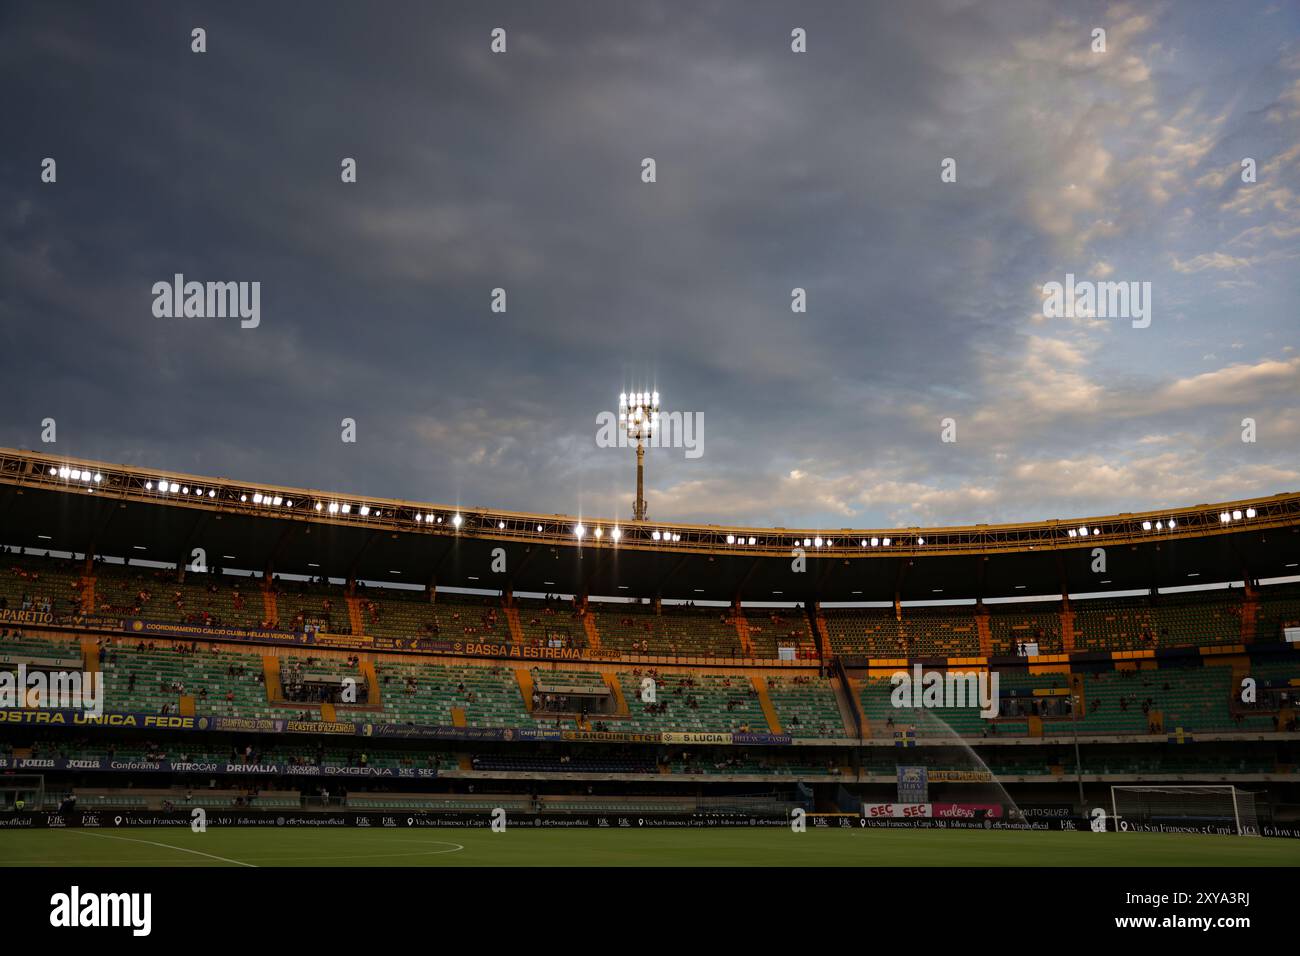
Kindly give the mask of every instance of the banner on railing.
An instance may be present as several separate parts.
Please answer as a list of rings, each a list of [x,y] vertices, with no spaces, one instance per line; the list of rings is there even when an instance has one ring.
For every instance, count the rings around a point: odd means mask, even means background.
[[[787,745],[792,742],[789,736],[722,732],[654,732],[587,731],[540,727],[475,727],[403,724],[356,721],[321,721],[278,718],[258,718],[214,715],[192,716],[127,713],[107,713],[97,716],[79,710],[27,708],[0,709],[0,724],[34,726],[279,734],[283,733],[340,736],[356,736],[389,739],[468,741],[530,741],[547,740],[581,742],[716,745]]]
[[[143,760],[139,759],[50,757],[46,758],[0,758],[0,771],[28,772],[83,771],[109,771],[212,774],[266,776],[340,777],[398,779],[434,779],[437,775],[436,768],[403,767],[347,766],[324,764],[249,763],[202,759],[192,760]]]

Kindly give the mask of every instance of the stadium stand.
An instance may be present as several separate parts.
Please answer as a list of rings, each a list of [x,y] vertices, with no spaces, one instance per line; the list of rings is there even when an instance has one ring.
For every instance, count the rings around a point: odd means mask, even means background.
[[[0,558],[0,609],[41,611],[58,615],[76,614],[80,609],[81,595],[80,571],[77,562],[4,553]]]
[[[816,643],[806,616],[799,609],[781,608],[751,608],[744,611],[748,633],[757,658],[777,658],[780,646],[806,650],[804,656],[810,656],[807,652],[814,648]]]
[[[304,582],[287,582],[277,577],[273,586],[275,591],[279,625],[287,630],[300,631],[306,628],[334,633],[350,633],[351,626],[343,595],[338,590],[327,585]]]
[[[937,657],[950,657],[975,656],[981,652],[973,607],[940,607],[926,608],[915,607],[903,609],[904,646],[908,656]]]
[[[438,638],[506,643],[512,640],[498,598],[438,591],[433,600],[424,592],[407,589],[357,586],[356,598],[361,606],[362,620],[366,633],[391,638]]]
[[[837,653],[883,657],[896,657],[905,656],[901,625],[896,619],[894,608],[862,607],[825,609],[824,613],[829,636],[833,650]]]
[[[831,651],[851,658],[1014,658],[1023,644],[1038,644],[1038,653],[1103,652],[999,669],[999,716],[987,721],[975,706],[939,710],[893,706],[888,669],[838,671],[818,657],[812,616],[798,608],[727,607],[506,597],[359,585],[351,592],[338,585],[277,580],[267,601],[258,578],[194,574],[97,561],[88,574],[83,562],[7,554],[0,568],[0,600],[12,610],[50,608],[55,618],[79,614],[93,587],[94,609],[104,616],[173,624],[355,631],[409,642],[437,638],[576,652],[502,660],[377,651],[241,644],[235,635],[198,641],[30,628],[0,629],[0,668],[53,659],[103,671],[110,713],[345,722],[309,735],[301,723],[282,734],[47,733],[20,726],[0,737],[0,759],[94,759],[96,774],[140,774],[129,788],[74,785],[81,806],[135,809],[184,806],[192,785],[203,785],[203,806],[278,811],[337,805],[346,790],[348,808],[437,812],[508,810],[562,814],[697,811],[722,787],[737,789],[754,781],[860,782],[890,788],[900,763],[1041,782],[1068,781],[1075,770],[1072,737],[1081,739],[1084,774],[1128,778],[1296,777],[1297,761],[1283,745],[1248,743],[1295,730],[1300,658],[1279,645],[1283,624],[1300,622],[1300,587],[1292,585],[1112,598],[1046,601],[975,606],[829,607],[821,610]],[[670,797],[638,793],[520,792],[530,782],[630,780],[630,791],[676,786]],[[347,676],[366,688],[356,702],[284,699],[300,681],[327,688]],[[775,659],[785,645],[815,660],[789,669]],[[1237,692],[1245,674],[1260,682],[1259,700],[1245,703]],[[843,746],[855,733],[855,703],[869,745]],[[676,655],[681,665],[637,660],[651,655]],[[1221,736],[1234,741],[1226,750],[1198,744]],[[642,680],[655,679],[654,700],[642,700]],[[486,780],[498,793],[458,792]],[[264,621],[268,605],[278,607],[277,621]]]
[[[1242,592],[1238,590],[1217,590],[1208,592],[1161,595],[1151,609],[1151,617],[1159,646],[1166,647],[1239,643],[1241,639],[1242,625]]]
[[[1254,633],[1256,641],[1282,641],[1282,628],[1287,625],[1300,626],[1300,584],[1262,586],[1258,592],[1259,601],[1256,612]]]
[[[1142,734],[1173,731],[1255,732],[1274,730],[1279,706],[1293,707],[1294,692],[1281,705],[1271,696],[1268,711],[1241,705],[1232,693],[1237,671],[1224,665],[1179,666],[1174,663],[1143,669],[1087,671],[1079,675],[1085,701],[1083,713],[1071,715],[1066,670],[1036,674],[1014,669],[999,670],[1002,714],[990,727],[973,707],[936,713],[892,707],[889,673],[857,676],[857,696],[872,736],[891,736],[901,728],[915,727],[917,732],[972,736],[1025,734],[1028,718],[1041,718],[1043,735],[1072,733],[1074,721],[1083,734]],[[125,636],[98,640],[109,712],[177,715],[190,706],[194,715],[260,718],[319,716],[313,706],[275,699],[274,686],[268,694],[262,655],[220,645],[137,640]],[[556,720],[571,728],[583,705],[533,707],[515,668],[489,662],[467,664],[416,658],[375,660],[377,698],[336,707],[339,717],[381,723],[479,727],[524,727]],[[587,721],[600,720],[611,730],[634,732],[768,732],[772,725],[748,673],[619,671],[614,675],[628,710],[621,715],[604,673],[594,668],[532,666],[531,685],[587,687]],[[804,674],[760,677],[775,720],[783,732],[800,739],[844,736],[844,718],[832,681]],[[82,647],[77,640],[17,632],[0,637],[0,659],[82,661]],[[280,680],[295,672],[366,680],[351,654],[314,655],[286,651],[278,656]],[[1273,657],[1246,668],[1261,683],[1287,689],[1300,678],[1300,667],[1288,657]],[[655,702],[641,700],[642,679],[649,674],[657,681]]]
[[[563,647],[574,648],[587,646],[583,610],[575,606],[572,601],[566,602],[555,599],[536,599],[516,598],[515,603],[520,627],[525,643],[535,647]]]
[[[743,657],[740,640],[730,609],[717,607],[696,607],[689,605],[663,605],[657,612],[653,605],[641,603],[620,603],[591,601],[588,606],[603,646],[634,654],[686,657]],[[774,644],[772,652],[763,656],[776,657]]]
[[[834,689],[829,679],[805,676],[767,678],[767,692],[784,732],[796,738],[829,737],[845,736],[845,732]]]
[[[1073,603],[1076,626],[1075,642],[1076,648],[1090,650],[1126,650],[1153,649],[1157,643],[1157,629],[1151,613],[1148,599],[1143,597],[1081,600]]]
[[[1142,597],[1090,599],[1073,602],[1076,626],[1076,646],[1081,649],[1098,650],[1146,650],[1162,647],[1235,643],[1241,640],[1241,592],[1215,591],[1207,593],[1192,593],[1161,595],[1156,598]]]
[[[1234,783],[1298,817],[1300,660],[1281,628],[1300,621],[1300,584],[1259,584],[1250,574],[1287,574],[1300,533],[1300,496],[1281,495],[1240,526],[1197,508],[1178,513],[1178,535],[1129,514],[1095,522],[1096,534],[1124,555],[1096,585],[1154,592],[1050,599],[1066,583],[1086,587],[1089,546],[1058,521],[965,529],[901,530],[886,551],[836,533],[837,547],[811,552],[806,576],[788,565],[785,528],[733,548],[726,529],[692,526],[661,548],[648,524],[624,524],[615,545],[560,521],[467,509],[453,531],[414,520],[414,503],[383,503],[383,521],[314,517],[321,502],[295,493],[297,508],[269,515],[241,507],[243,489],[224,481],[177,506],[125,471],[105,471],[104,493],[70,495],[47,462],[9,454],[0,477],[7,490],[6,527],[18,542],[89,540],[118,554],[59,557],[5,550],[0,572],[0,671],[82,668],[104,674],[108,720],[70,708],[42,715],[29,699],[0,717],[0,776],[22,782],[0,790],[0,814],[19,813],[18,792],[56,808],[71,792],[86,809],[233,808],[274,818],[321,810],[417,813],[607,814],[784,812],[793,806],[852,812],[868,801],[894,802],[913,780],[899,768],[930,768],[927,802],[1006,797],[1064,812],[1104,803],[1108,783],[1167,779]],[[916,663],[927,670],[995,668],[1000,694],[994,720],[977,707],[894,707],[891,672]],[[122,554],[179,555],[197,534],[211,553],[236,552],[246,563],[241,574],[122,562]],[[481,579],[522,593],[476,587],[498,544],[510,551],[511,574]],[[1237,586],[1171,593],[1159,589],[1235,578]],[[1241,694],[1244,677],[1258,682],[1257,695]],[[339,693],[353,677],[358,699]]]
[[[617,674],[631,715],[617,723],[617,730],[635,732],[767,732],[768,725],[756,691],[746,678],[726,675],[668,675],[657,677],[656,702],[644,702],[641,698],[641,672]]]
[[[187,573],[184,581],[178,581],[175,571],[99,561],[94,566],[95,608],[101,616],[127,616],[177,624],[254,628],[266,625],[260,579],[243,576]]]
[[[980,654],[978,626],[974,613],[974,605],[946,607],[903,607],[901,620],[892,608],[827,608],[825,615],[832,645],[837,653],[887,657],[927,657],[974,656]]]
[[[273,708],[268,701],[260,656],[244,652],[206,649],[184,643],[131,641],[125,638],[102,647],[100,658],[109,710],[124,713],[181,714],[182,697],[191,699],[196,714],[250,717],[285,716],[284,712]]]
[[[15,661],[37,659],[82,661],[82,651],[79,643],[65,638],[51,637],[30,633],[16,632],[0,637],[0,660],[11,659]]]
[[[460,666],[428,662],[387,661],[376,661],[375,668],[380,690],[379,711],[367,715],[367,719],[402,724],[424,724],[449,727],[456,722],[453,710],[463,713],[464,727],[499,727],[524,726],[532,723],[531,715],[525,707],[520,689],[511,671],[498,665]]]
[[[952,707],[936,710],[909,706],[895,707],[891,698],[894,689],[889,675],[871,675],[862,680],[859,689],[859,700],[872,737],[894,738],[904,741],[910,735],[929,737],[982,737],[993,731],[993,726],[981,716],[978,706]],[[996,725],[996,733],[1003,735],[1024,735],[1027,731],[1027,722],[1016,719],[999,719],[992,723]]]
[[[1018,645],[1037,643],[1040,654],[1060,653],[1063,649],[1061,630],[1060,603],[1012,603],[988,605],[993,655],[1014,656],[1018,654]]]

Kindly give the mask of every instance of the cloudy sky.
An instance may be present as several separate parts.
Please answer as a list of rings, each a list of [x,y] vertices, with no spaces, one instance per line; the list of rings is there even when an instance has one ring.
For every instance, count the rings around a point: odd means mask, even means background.
[[[666,409],[703,415],[702,455],[657,448],[648,454],[649,514],[662,519],[826,527],[970,523],[1106,513],[1300,490],[1300,7],[1293,3],[680,2],[55,4],[18,1],[0,9],[0,371],[0,444],[184,471],[442,503],[627,518],[635,479],[632,451],[597,447],[597,418],[625,388],[657,387]],[[199,281],[260,281],[261,325],[246,330],[235,319],[154,317],[152,286],[178,273]],[[1151,325],[1095,315],[1044,318],[1042,286],[1076,279],[1151,283]],[[357,159],[358,182],[341,183],[342,158]],[[192,28],[207,30],[207,53],[191,52]],[[44,418],[56,420],[57,444],[41,444]],[[807,312],[791,311],[793,288],[807,289]],[[506,29],[506,53],[489,49],[494,27]],[[356,419],[357,442],[341,441],[342,419]],[[57,182],[40,181],[44,158],[56,159]],[[1257,442],[1242,442],[1242,418],[1256,420]],[[806,30],[807,53],[791,51],[793,29]],[[657,182],[642,183],[643,158],[655,159]],[[507,290],[507,312],[490,310],[496,287]],[[943,159],[956,160],[956,182],[941,182]],[[1254,159],[1257,182],[1242,182],[1242,159]],[[954,419],[957,441],[941,441],[942,419]],[[1093,52],[1093,29],[1106,29],[1106,52]]]

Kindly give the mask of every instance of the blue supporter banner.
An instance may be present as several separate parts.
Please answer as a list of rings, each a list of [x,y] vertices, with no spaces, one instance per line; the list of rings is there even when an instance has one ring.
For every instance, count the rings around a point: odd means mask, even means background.
[[[205,724],[200,727],[200,722],[208,719],[190,716],[128,713],[106,713],[96,716],[80,710],[25,708],[0,709],[0,724],[14,724],[44,726],[97,727],[184,730],[212,729]]]
[[[793,739],[787,735],[720,732],[655,732],[587,731],[537,727],[472,727],[338,721],[319,721],[282,718],[253,718],[212,715],[189,716],[131,713],[106,713],[97,717],[77,710],[32,708],[0,709],[0,725],[159,730],[213,732],[355,736],[389,739],[465,741],[518,741],[556,740],[584,742],[719,745],[790,745]]]
[[[793,739],[791,735],[785,734],[755,733],[733,732],[731,736],[733,745],[787,745],[792,743]]]

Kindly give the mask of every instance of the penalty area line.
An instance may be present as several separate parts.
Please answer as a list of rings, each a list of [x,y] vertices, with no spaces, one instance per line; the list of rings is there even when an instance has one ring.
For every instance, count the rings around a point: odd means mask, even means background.
[[[126,841],[184,852],[235,865],[252,868],[257,868],[256,864],[226,858],[196,850],[159,842],[99,833],[93,833],[74,829],[62,831],[85,836]]]

